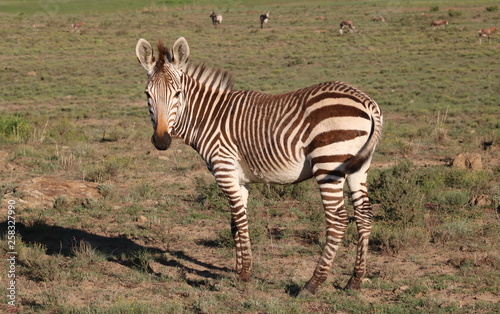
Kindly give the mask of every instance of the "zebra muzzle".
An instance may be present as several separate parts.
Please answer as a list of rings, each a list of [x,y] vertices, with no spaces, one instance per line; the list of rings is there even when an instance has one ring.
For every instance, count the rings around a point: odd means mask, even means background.
[[[165,132],[161,135],[160,135],[156,132],[152,135],[151,140],[152,144],[154,145],[156,149],[160,150],[164,150],[168,149],[171,143],[171,139],[170,135],[166,132]]]

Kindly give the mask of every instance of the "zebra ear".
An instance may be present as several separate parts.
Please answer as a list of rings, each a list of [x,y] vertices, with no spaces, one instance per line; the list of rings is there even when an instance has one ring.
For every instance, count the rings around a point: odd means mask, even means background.
[[[178,69],[184,68],[188,60],[190,52],[189,46],[185,38],[181,37],[176,40],[176,41],[173,46],[173,62],[176,66]]]
[[[154,61],[153,50],[150,44],[147,40],[141,38],[138,42],[135,49],[136,55],[139,61],[146,70],[148,74],[148,75],[152,73],[154,65],[155,59]]]

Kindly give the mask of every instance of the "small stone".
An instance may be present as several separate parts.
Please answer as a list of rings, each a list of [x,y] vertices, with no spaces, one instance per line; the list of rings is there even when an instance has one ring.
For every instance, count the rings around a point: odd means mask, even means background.
[[[393,293],[399,294],[404,292],[410,289],[410,287],[406,285],[405,285],[403,286],[402,286],[393,290]]]
[[[453,161],[452,165],[455,167],[463,169],[481,170],[483,168],[482,163],[481,155],[478,153],[461,153],[454,158]]]

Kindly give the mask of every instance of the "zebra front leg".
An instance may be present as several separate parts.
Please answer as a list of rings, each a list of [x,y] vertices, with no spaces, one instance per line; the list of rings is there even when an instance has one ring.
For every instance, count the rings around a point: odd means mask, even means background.
[[[243,207],[231,205],[231,229],[235,243],[236,249],[236,271],[241,281],[250,281],[250,273],[252,266],[252,254],[249,234],[247,214],[246,212],[247,206],[248,190],[246,186],[240,186],[240,202]]]
[[[360,168],[359,172],[352,174],[346,178],[351,192],[354,209],[354,213],[358,234],[357,252],[353,275],[348,282],[345,289],[350,289],[359,290],[360,288],[361,282],[366,273],[366,267],[368,251],[369,238],[372,227],[372,218],[373,216],[371,204],[368,195],[366,182],[368,166]]]
[[[230,174],[226,172],[221,174],[215,173],[216,182],[228,198],[231,209],[231,230],[235,244],[236,250],[236,272],[239,278],[243,281],[248,281],[250,278],[250,273],[252,265],[252,254],[249,234],[247,214],[247,206],[248,190],[246,186],[240,186],[239,181],[235,174]],[[217,169],[216,165],[213,169]]]
[[[319,261],[311,278],[306,284],[304,288],[299,295],[299,297],[311,294],[315,294],[316,290],[327,278],[331,266],[339,245],[342,239],[348,223],[348,216],[344,206],[343,186],[344,178],[334,176],[331,179],[329,174],[327,179],[318,180],[322,200],[325,212],[326,224],[326,243]]]

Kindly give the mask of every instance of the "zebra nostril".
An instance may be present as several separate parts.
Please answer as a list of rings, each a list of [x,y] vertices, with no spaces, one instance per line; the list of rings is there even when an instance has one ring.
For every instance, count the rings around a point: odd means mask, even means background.
[[[167,134],[169,133],[164,133],[163,136],[159,136],[155,133],[154,133],[151,138],[151,141],[155,148],[159,150],[167,150],[169,147],[171,143],[171,137]]]

